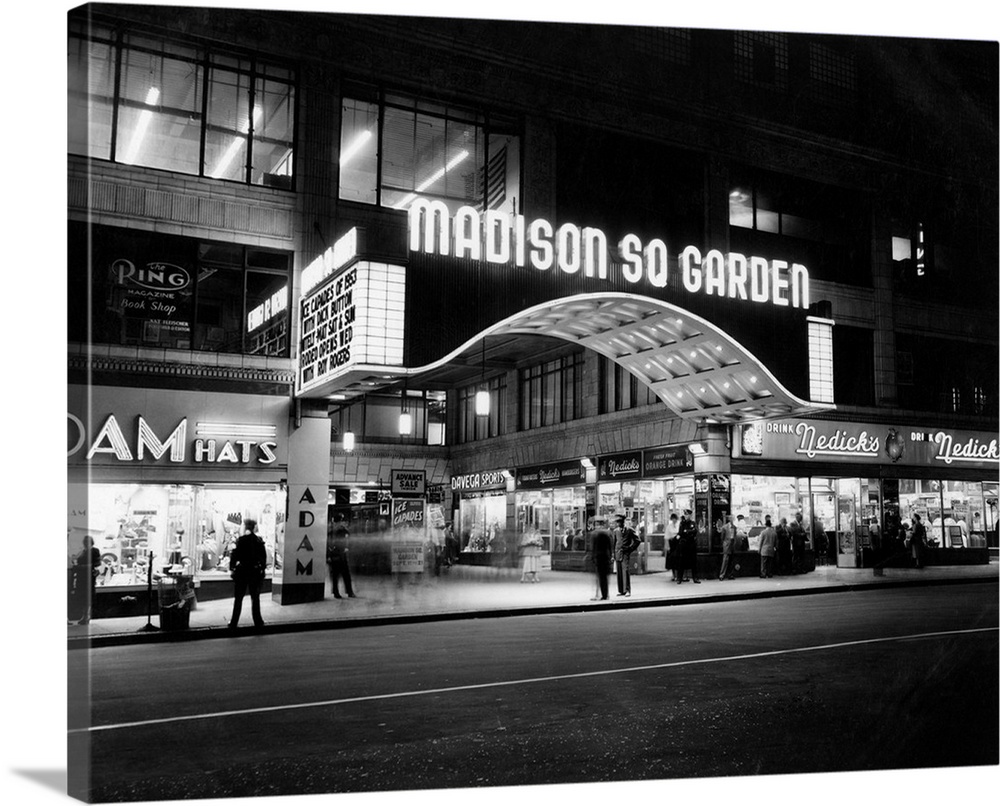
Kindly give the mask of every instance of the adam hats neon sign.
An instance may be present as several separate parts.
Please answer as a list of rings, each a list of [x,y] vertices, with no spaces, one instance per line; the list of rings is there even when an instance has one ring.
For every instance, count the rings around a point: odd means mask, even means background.
[[[513,263],[520,268],[528,266],[540,271],[556,269],[570,275],[582,273],[584,277],[609,280],[609,253],[606,235],[600,229],[568,223],[555,227],[545,219],[526,220],[524,216],[489,209],[483,213],[464,205],[452,216],[444,202],[419,198],[408,208],[409,250],[499,264]],[[677,255],[683,288],[689,292],[805,309],[809,308],[809,276],[806,267],[800,264],[711,250],[704,254],[694,246],[687,246]],[[655,238],[645,245],[637,235],[627,234],[618,243],[619,270],[626,283],[637,284],[643,280],[657,288],[666,287],[668,279],[668,248],[664,241]]]

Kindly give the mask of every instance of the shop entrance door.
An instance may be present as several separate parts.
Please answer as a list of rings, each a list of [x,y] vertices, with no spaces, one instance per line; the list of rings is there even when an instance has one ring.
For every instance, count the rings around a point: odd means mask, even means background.
[[[836,533],[837,547],[837,567],[858,567],[858,546],[855,501],[854,496],[839,496],[838,500]]]

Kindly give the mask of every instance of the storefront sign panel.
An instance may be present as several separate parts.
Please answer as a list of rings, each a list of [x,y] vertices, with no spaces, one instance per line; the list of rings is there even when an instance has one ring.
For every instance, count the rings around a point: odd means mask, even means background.
[[[267,469],[287,466],[287,438],[289,407],[287,399],[278,397],[214,394],[210,395],[179,391],[162,394],[156,390],[71,386],[69,390],[68,435],[67,453],[69,465],[145,465],[250,468]]]
[[[473,491],[491,489],[505,489],[508,473],[503,470],[492,470],[454,476],[451,480],[451,489],[456,492]]]
[[[693,457],[687,445],[676,445],[667,447],[644,450],[642,475],[646,478],[652,478],[679,473],[688,473],[693,471],[694,466]]]
[[[629,479],[636,479],[642,477],[643,463],[642,452],[637,451],[598,457],[598,480],[603,481],[617,481]]]
[[[516,471],[516,478],[515,485],[517,489],[539,489],[557,486],[585,484],[585,470],[579,461],[556,463],[533,467],[521,468]]]
[[[749,458],[756,457],[773,460],[796,460],[856,463],[867,460],[874,464],[907,466],[967,468],[995,472],[1000,464],[1000,445],[997,434],[947,429],[927,429],[910,426],[793,419],[754,423],[740,426],[738,439],[734,441],[734,456]]]
[[[283,549],[282,584],[325,584],[326,574],[326,554],[327,508],[325,488],[316,488],[311,485],[290,484],[288,488],[288,521],[286,525]]]

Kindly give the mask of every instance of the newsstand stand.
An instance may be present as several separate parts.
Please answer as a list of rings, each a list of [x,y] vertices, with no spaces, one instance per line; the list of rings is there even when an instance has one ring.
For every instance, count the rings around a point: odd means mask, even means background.
[[[192,575],[171,573],[158,578],[158,594],[160,625],[162,630],[167,631],[188,629],[190,621],[190,613],[196,605],[194,577]]]

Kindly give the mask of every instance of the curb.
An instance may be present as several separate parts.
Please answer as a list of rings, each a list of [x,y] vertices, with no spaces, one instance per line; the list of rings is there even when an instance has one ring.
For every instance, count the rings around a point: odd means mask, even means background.
[[[418,613],[403,615],[387,615],[330,620],[296,621],[270,623],[261,628],[242,627],[232,631],[225,627],[197,627],[184,630],[125,633],[68,638],[68,649],[73,650],[183,642],[265,635],[288,634],[382,626],[480,619],[490,619],[547,614],[559,614],[711,604],[747,600],[757,600],[836,593],[845,593],[901,587],[921,587],[981,583],[992,581],[981,577],[965,578],[884,580],[806,588],[751,591],[735,594],[707,594],[675,599],[660,599],[589,602],[555,605],[495,608],[435,613]]]

